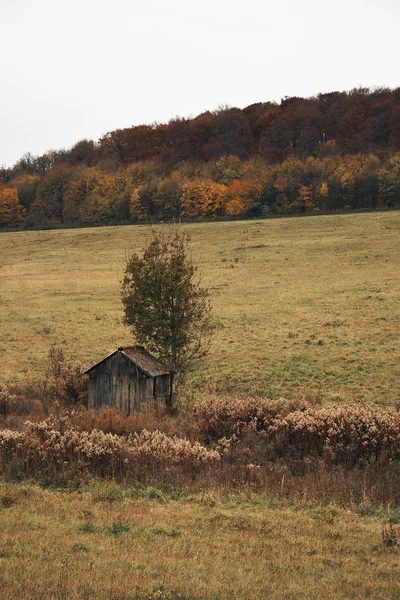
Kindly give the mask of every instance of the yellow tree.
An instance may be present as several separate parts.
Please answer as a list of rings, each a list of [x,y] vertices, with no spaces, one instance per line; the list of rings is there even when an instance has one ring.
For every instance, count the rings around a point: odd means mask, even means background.
[[[324,208],[326,207],[329,196],[329,187],[327,182],[326,181],[322,181],[317,194],[319,205],[319,209]]]
[[[94,189],[96,181],[95,172],[95,168],[88,168],[80,171],[77,171],[74,179],[70,181],[64,194],[63,201],[63,218],[65,223],[71,223],[75,221],[79,221],[82,216],[83,219],[83,208],[86,196]]]
[[[274,185],[278,192],[283,193],[289,196],[293,196],[293,200],[295,198],[300,185],[304,176],[305,167],[304,163],[297,159],[289,158],[280,165],[276,170],[276,176]]]
[[[181,204],[181,214],[184,216],[208,216],[214,214],[221,214],[226,190],[226,186],[207,180],[192,180],[183,185],[182,189]]]
[[[71,222],[77,220],[89,223],[93,223],[105,221],[110,221],[129,218],[129,192],[126,180],[123,173],[109,174],[92,167],[81,170],[76,178],[70,182],[64,195],[63,212],[64,220]]]
[[[396,153],[389,161],[389,163],[393,171],[397,177],[400,177],[400,153]]]
[[[5,187],[0,192],[0,225],[4,225],[10,227],[16,227],[21,225],[25,214],[25,210],[19,202],[18,191],[16,188],[9,188]]]
[[[243,196],[243,186],[241,182],[236,179],[228,186],[226,194],[226,199],[225,210],[226,214],[232,216],[241,215],[245,213],[248,207],[244,201]]]
[[[146,218],[146,211],[141,201],[140,192],[140,188],[135,188],[132,192],[130,196],[130,220],[135,221],[144,221]]]
[[[243,215],[247,213],[257,204],[261,202],[264,190],[265,183],[262,179],[256,180],[253,179],[249,180],[245,179],[243,180],[235,180],[228,186],[225,197],[225,213],[232,216],[239,215]]]
[[[311,212],[316,210],[316,206],[314,200],[313,201],[312,187],[311,185],[307,186],[300,186],[298,198],[300,208],[304,209],[307,212]]]
[[[352,207],[354,202],[355,178],[351,168],[352,165],[346,164],[342,164],[336,171],[335,173],[339,180],[342,197],[346,208]]]

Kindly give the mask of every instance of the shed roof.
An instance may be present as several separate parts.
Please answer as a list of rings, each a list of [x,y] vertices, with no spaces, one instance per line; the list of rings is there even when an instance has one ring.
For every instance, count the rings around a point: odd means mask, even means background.
[[[101,360],[85,371],[86,375],[102,363],[110,358],[119,352],[120,353],[131,362],[141,369],[143,372],[151,377],[155,377],[168,374],[169,372],[165,365],[147,351],[141,346],[126,346],[120,348]]]

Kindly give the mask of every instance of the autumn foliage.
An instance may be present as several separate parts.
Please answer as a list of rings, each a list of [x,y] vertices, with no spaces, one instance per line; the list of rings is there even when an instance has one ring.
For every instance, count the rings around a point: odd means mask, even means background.
[[[20,203],[18,195],[18,189],[5,187],[0,190],[0,226],[15,227],[21,224],[23,221],[25,211]]]
[[[204,217],[266,216],[272,214],[316,213],[322,211],[396,208],[400,203],[400,89],[378,89],[374,91],[359,88],[346,92],[333,92],[310,98],[284,98],[279,104],[271,102],[254,104],[243,109],[229,107],[205,113],[191,119],[175,119],[166,124],[155,124],[116,130],[105,135],[97,142],[82,140],[69,150],[53,151],[37,158],[26,153],[12,169],[0,169],[0,226],[17,227],[23,223],[28,227],[61,224],[87,224],[149,221]]]

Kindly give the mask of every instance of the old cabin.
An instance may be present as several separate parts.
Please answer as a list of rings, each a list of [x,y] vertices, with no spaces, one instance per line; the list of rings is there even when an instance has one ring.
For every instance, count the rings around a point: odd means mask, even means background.
[[[169,373],[164,365],[141,346],[120,347],[120,348],[88,369],[85,373],[89,375],[89,390],[88,407],[98,409],[103,405],[113,406],[119,410],[122,414],[127,415],[152,405],[157,398],[166,399],[169,389]]]

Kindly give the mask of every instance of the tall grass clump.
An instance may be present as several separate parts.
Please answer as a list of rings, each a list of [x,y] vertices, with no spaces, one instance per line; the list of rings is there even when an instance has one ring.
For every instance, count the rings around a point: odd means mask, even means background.
[[[214,441],[224,437],[230,437],[234,435],[239,435],[250,424],[255,431],[267,430],[274,420],[296,411],[306,410],[310,404],[301,400],[288,400],[284,399],[274,400],[262,398],[239,396],[222,396],[211,394],[201,402],[193,405],[192,409],[196,418],[201,420],[203,437],[208,441]]]
[[[10,392],[8,388],[4,383],[0,382],[0,417],[7,417],[9,414],[14,404],[15,404],[16,396]]]
[[[193,407],[193,412],[202,422],[201,430],[204,440],[209,442],[228,439],[234,444],[253,439],[263,444],[264,459],[295,457],[300,460],[308,457],[323,458],[325,462],[352,466],[367,461],[383,462],[400,460],[400,413],[394,409],[386,408],[369,403],[359,404],[323,406],[314,405],[302,400],[271,400],[258,398],[209,396],[205,401]]]
[[[351,466],[365,462],[371,462],[383,463],[400,460],[400,414],[394,410],[384,408],[371,404],[342,406],[310,407],[303,411],[296,410],[288,414],[277,417],[271,425],[265,432],[273,442],[279,454],[283,455],[287,454],[288,449],[294,449],[300,458],[308,456],[322,456],[326,462]]]
[[[53,344],[50,348],[48,356],[48,391],[51,397],[64,404],[72,406],[87,403],[87,394],[88,386],[87,377],[83,374],[83,369],[80,363],[65,355],[63,349]]]
[[[396,503],[400,495],[400,411],[371,404],[357,404],[321,406],[301,400],[272,400],[248,397],[221,397],[209,395],[201,403],[189,405],[174,417],[159,408],[135,414],[126,419],[109,407],[99,412],[88,411],[81,406],[66,411],[60,407],[48,419],[26,421],[18,430],[0,429],[0,473],[28,476],[51,483],[86,482],[95,477],[136,485],[176,486],[194,489],[257,490],[280,496],[313,500],[328,498],[337,502]]]
[[[6,474],[11,467],[26,475],[58,479],[62,476],[71,479],[88,479],[92,477],[101,477],[134,482],[145,482],[166,476],[172,480],[182,469],[193,478],[203,467],[220,459],[219,453],[215,450],[206,448],[198,442],[192,443],[188,440],[176,437],[170,437],[159,431],[150,432],[146,430],[125,437],[108,433],[95,429],[91,431],[82,431],[71,425],[68,418],[51,417],[41,422],[26,422],[24,430],[19,432],[7,430],[0,431],[0,470]]]

